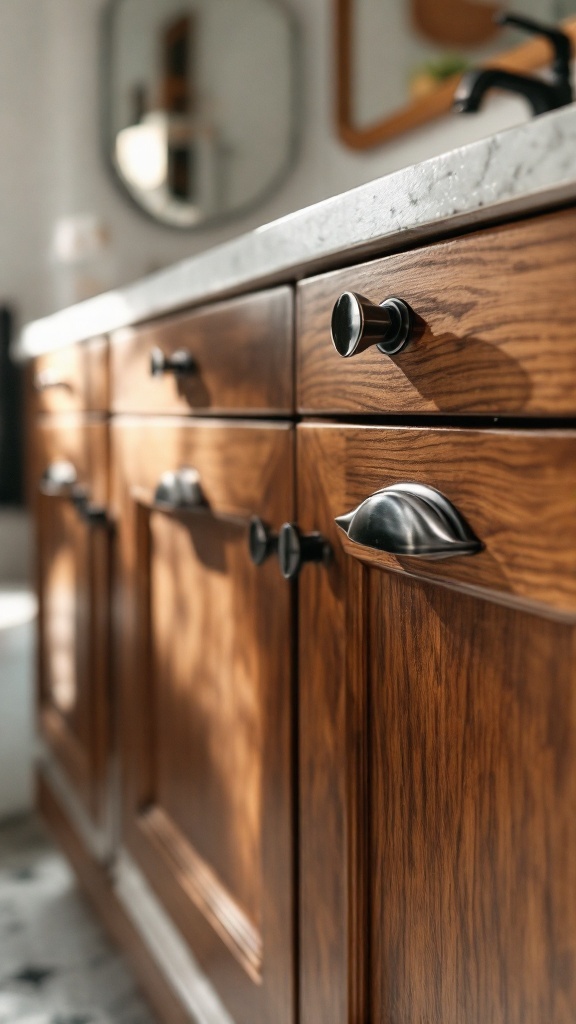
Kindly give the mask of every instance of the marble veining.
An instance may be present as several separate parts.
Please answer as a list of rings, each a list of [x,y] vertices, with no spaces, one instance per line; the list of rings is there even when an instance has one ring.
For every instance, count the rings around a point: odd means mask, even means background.
[[[25,358],[187,306],[300,277],[336,266],[342,253],[359,259],[386,252],[399,245],[433,238],[443,233],[545,208],[576,198],[574,159],[576,140],[576,107],[575,103],[490,137],[404,169],[280,219],[116,291],[109,292],[26,326],[15,348],[16,357]]]
[[[136,987],[134,980],[122,958],[112,946],[79,894],[68,865],[30,818],[0,825],[0,1024],[155,1024]]]

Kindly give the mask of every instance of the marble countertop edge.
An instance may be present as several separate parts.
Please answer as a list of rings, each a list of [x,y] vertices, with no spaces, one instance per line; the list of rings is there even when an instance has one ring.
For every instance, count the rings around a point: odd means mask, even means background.
[[[379,256],[411,244],[560,205],[576,199],[576,105],[572,105],[498,134],[406,168],[286,216],[119,289],[102,294],[26,325],[12,347],[15,358],[24,359],[186,308],[256,289],[291,282],[353,262]]]

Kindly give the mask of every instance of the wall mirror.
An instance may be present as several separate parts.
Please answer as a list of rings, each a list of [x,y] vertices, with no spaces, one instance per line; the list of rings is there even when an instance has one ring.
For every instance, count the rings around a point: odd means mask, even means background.
[[[529,37],[515,29],[498,27],[494,22],[494,13],[508,6],[487,0],[336,0],[337,117],[339,136],[351,147],[361,149],[377,145],[449,111],[460,74],[469,67],[487,64],[504,66],[515,71],[530,71],[551,62],[551,46],[540,38]],[[555,24],[561,20],[576,44],[576,0],[514,0],[509,9],[544,23]]]
[[[295,157],[297,138],[298,31],[293,16],[281,0],[110,0],[105,12],[103,75],[104,139],[107,157],[119,182],[138,207],[163,225],[189,229],[228,219],[260,204],[282,182]]]

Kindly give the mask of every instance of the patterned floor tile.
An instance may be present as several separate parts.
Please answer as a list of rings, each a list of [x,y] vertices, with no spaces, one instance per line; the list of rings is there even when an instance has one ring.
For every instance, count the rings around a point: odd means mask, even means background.
[[[110,943],[78,892],[69,867],[33,819],[24,819],[0,825],[0,1024],[155,1024],[138,991],[133,978],[121,957]]]

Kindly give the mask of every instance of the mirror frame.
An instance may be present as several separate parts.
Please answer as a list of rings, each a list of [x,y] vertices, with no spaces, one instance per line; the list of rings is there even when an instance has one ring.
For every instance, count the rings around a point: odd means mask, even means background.
[[[351,149],[362,150],[378,146],[451,111],[454,95],[462,75],[453,75],[427,96],[409,103],[372,124],[360,126],[354,121],[354,60],[353,56],[354,0],[335,0],[336,109],[337,136]],[[484,67],[497,67],[518,72],[526,72],[540,68],[550,62],[550,46],[544,38],[536,37],[483,63]],[[576,53],[576,16],[571,16],[560,23],[563,29],[571,37]]]
[[[292,90],[287,148],[285,158],[274,176],[256,198],[228,212],[207,217],[198,224],[183,225],[162,219],[140,204],[117,170],[113,156],[115,136],[112,125],[112,70],[114,63],[114,19],[116,11],[126,0],[107,0],[102,10],[100,22],[99,98],[100,114],[100,138],[104,163],[118,191],[142,217],[159,227],[180,233],[197,233],[240,220],[256,210],[274,196],[289,177],[297,162],[300,153],[302,132],[301,127],[304,108],[302,81],[303,77],[302,32],[298,16],[286,0],[265,0],[283,12],[288,26]]]

